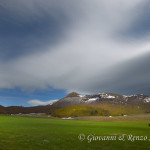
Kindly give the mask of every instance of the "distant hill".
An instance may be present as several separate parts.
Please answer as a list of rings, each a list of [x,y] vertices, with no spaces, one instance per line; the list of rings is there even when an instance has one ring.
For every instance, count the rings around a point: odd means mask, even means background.
[[[42,106],[28,107],[16,106],[12,106],[6,107],[0,106],[0,114],[17,114],[21,113],[25,114],[32,113],[45,113],[49,114],[53,108],[51,108],[51,105],[45,105],[47,106]]]

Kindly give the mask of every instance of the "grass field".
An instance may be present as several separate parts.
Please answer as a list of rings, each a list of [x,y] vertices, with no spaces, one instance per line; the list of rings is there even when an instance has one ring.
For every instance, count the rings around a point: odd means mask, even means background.
[[[106,116],[88,116],[78,117],[74,118],[77,120],[88,121],[95,121],[110,122],[146,122],[150,123],[150,114],[131,114],[133,115],[119,116],[110,116],[112,117]]]
[[[103,122],[72,120],[53,119],[37,118],[20,117],[12,116],[0,116],[0,150],[150,150],[150,141],[147,139],[143,141],[143,136],[150,138],[150,128],[147,122]],[[94,140],[96,141],[91,140],[91,142],[87,139],[88,135],[90,140],[92,138],[96,139],[96,136],[102,136],[100,137],[109,136],[116,136],[117,139],[112,141],[111,140]],[[137,140],[133,141],[128,139],[128,135],[139,136]],[[85,134],[85,140],[80,141],[78,137],[80,133]],[[118,138],[124,133],[125,141],[120,141]],[[80,137],[83,138],[84,136]]]

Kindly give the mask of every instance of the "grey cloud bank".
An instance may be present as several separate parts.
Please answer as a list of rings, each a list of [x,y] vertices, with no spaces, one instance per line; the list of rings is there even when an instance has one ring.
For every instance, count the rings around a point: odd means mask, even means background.
[[[21,1],[17,0],[12,0],[11,2],[5,1],[0,2],[0,7],[11,12],[11,18],[15,18],[16,22],[22,25],[22,30],[26,31],[28,34],[25,36],[26,33],[22,32],[23,37],[19,33],[22,31],[17,31],[16,43],[19,42],[21,46],[15,46],[10,41],[16,34],[11,31],[4,39],[7,44],[7,39],[10,45],[5,56],[5,58],[10,58],[5,61],[4,56],[0,59],[0,88],[10,88],[19,87],[26,90],[45,89],[49,86],[60,89],[64,89],[68,91],[76,91],[82,93],[111,92],[126,93],[140,93],[144,92],[150,95],[150,77],[149,79],[150,71],[149,67],[150,35],[149,33],[150,29],[144,25],[150,21],[145,19],[145,24],[142,24],[143,20],[140,16],[147,18],[150,13],[150,2],[146,0],[121,0],[112,0],[108,1],[102,0],[82,0],[72,1],[66,0],[62,1],[56,0],[37,0],[36,2],[33,0],[26,0]],[[6,44],[3,44],[0,49],[0,53],[3,54],[6,48]],[[37,27],[37,23],[39,26],[36,31],[33,29]],[[32,30],[28,33],[28,27]],[[0,11],[1,17],[4,15]],[[31,23],[33,28],[28,25]],[[146,12],[144,6],[147,6]],[[18,25],[14,25],[14,27],[18,27]],[[4,32],[3,36],[7,34]],[[14,51],[14,57],[12,54]]]

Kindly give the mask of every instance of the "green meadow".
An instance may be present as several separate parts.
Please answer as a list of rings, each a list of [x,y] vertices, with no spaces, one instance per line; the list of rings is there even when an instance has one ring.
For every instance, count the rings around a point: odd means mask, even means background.
[[[0,150],[150,150],[150,126],[148,126],[148,122],[144,121],[125,122],[117,122],[109,121],[111,122],[95,121],[68,120],[59,119],[37,118],[22,117],[10,116],[0,116]],[[105,139],[106,136],[111,138],[111,136],[116,137],[116,140]]]

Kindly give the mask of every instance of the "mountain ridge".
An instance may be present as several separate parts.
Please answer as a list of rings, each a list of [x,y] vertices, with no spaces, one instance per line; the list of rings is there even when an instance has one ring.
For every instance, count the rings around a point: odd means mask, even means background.
[[[136,108],[141,108],[145,111],[142,112],[150,112],[150,96],[148,95],[141,94],[129,95],[122,95],[111,93],[102,93],[87,95],[81,95],[75,92],[71,92],[73,93],[70,93],[66,96],[63,98],[49,104],[48,105],[40,106],[25,107],[21,106],[13,106],[5,107],[0,105],[0,114],[12,114],[25,113],[23,114],[32,113],[43,113],[50,114],[55,110],[60,108],[64,108],[68,106],[80,105],[79,107],[83,108],[80,106],[85,104],[87,108],[88,107],[94,105],[101,105],[106,104],[110,105],[110,107],[123,105],[122,106],[122,107],[131,106],[136,106]]]
[[[129,104],[136,105],[140,103],[149,103],[150,101],[150,96],[148,95],[141,94],[129,95],[122,95],[111,93],[101,93],[89,95],[84,95],[84,96],[79,94],[75,92],[71,92],[73,93],[70,93],[65,97],[55,102],[55,103],[51,105],[57,107],[62,107],[71,105],[80,104],[92,104],[101,103],[118,104]]]

